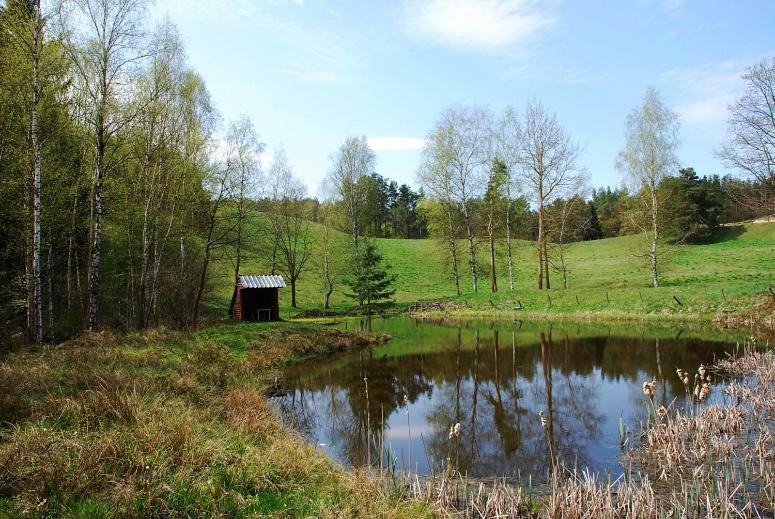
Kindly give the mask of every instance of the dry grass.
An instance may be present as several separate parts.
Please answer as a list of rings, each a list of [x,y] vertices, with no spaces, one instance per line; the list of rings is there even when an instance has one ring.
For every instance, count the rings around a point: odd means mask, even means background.
[[[498,481],[488,484],[467,481],[452,470],[435,477],[402,481],[415,499],[427,503],[443,517],[491,519],[503,517],[581,518],[659,518],[666,517],[705,518],[773,517],[775,500],[775,351],[757,349],[753,340],[739,356],[719,361],[713,369],[718,377],[726,377],[720,403],[707,404],[711,369],[701,366],[693,382],[687,373],[679,369],[679,377],[685,381],[689,404],[686,409],[657,407],[652,403],[654,381],[644,382],[644,395],[653,411],[653,416],[641,432],[641,440],[626,453],[624,461],[632,465],[632,471],[613,482],[596,479],[592,474],[556,466],[547,489],[539,496],[530,495],[518,486]]]
[[[325,332],[310,327],[294,331],[289,327],[267,332],[266,338],[247,345],[246,355],[236,354],[216,339],[187,336],[162,330],[140,335],[87,334],[47,351],[20,351],[6,356],[0,364],[0,516],[55,517],[415,517],[423,508],[387,493],[377,481],[348,475],[294,433],[284,429],[264,394],[266,374],[295,355],[339,351],[364,344],[365,336]],[[262,372],[254,360],[263,354]]]
[[[279,431],[279,426],[273,410],[264,394],[252,387],[246,386],[233,389],[228,392],[224,400],[224,408],[228,423],[237,430],[250,433],[259,438],[264,438]]]

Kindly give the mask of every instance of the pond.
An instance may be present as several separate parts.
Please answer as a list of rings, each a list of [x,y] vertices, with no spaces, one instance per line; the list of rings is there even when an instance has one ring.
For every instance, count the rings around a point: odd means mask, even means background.
[[[636,441],[640,424],[646,420],[648,402],[642,391],[643,382],[658,379],[657,404],[684,405],[685,390],[675,371],[677,367],[692,372],[733,350],[739,337],[723,331],[702,332],[665,328],[642,329],[633,324],[613,326],[539,322],[433,321],[399,318],[339,322],[338,327],[388,333],[393,338],[384,345],[347,355],[293,366],[286,374],[284,393],[275,400],[285,417],[302,435],[336,460],[351,466],[369,464],[411,471],[423,475],[439,471],[449,462],[471,477],[531,477],[538,481],[547,475],[553,455],[567,465],[617,477],[625,468],[620,462],[622,431],[628,442]],[[459,423],[459,436],[450,438],[450,428]]]

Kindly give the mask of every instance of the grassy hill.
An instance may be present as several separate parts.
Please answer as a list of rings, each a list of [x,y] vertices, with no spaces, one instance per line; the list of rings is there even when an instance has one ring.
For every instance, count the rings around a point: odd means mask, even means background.
[[[775,223],[760,223],[720,228],[706,244],[665,245],[661,259],[662,285],[659,289],[652,288],[647,260],[643,255],[647,246],[646,237],[638,235],[569,244],[565,251],[569,281],[569,289],[563,289],[561,273],[552,273],[552,290],[535,290],[535,251],[533,242],[515,241],[513,245],[515,264],[515,289],[509,290],[505,242],[498,244],[497,267],[499,292],[493,294],[490,289],[487,243],[481,243],[478,250],[480,276],[478,293],[473,293],[466,257],[461,267],[461,302],[465,301],[469,313],[511,312],[529,317],[546,315],[583,314],[608,315],[612,317],[633,315],[658,317],[673,316],[712,318],[720,313],[732,313],[749,308],[775,285]],[[448,253],[439,240],[375,239],[376,243],[397,276],[395,301],[399,303],[411,303],[419,300],[456,299]],[[300,309],[322,308],[320,273],[315,267],[317,258],[313,258],[312,266],[299,282],[298,295]],[[214,269],[216,288],[214,306],[225,312],[232,290],[230,263],[224,260]],[[260,259],[259,248],[262,244],[256,241],[248,245],[242,273],[264,273],[269,267]],[[346,287],[340,286],[331,298],[335,309],[343,309],[353,305],[345,295]],[[282,292],[281,298],[284,311],[289,311],[290,295]],[[344,234],[336,233],[336,239],[344,244],[347,238]],[[321,228],[315,224],[312,232],[320,234]],[[467,245],[461,240],[461,250],[465,251]]]

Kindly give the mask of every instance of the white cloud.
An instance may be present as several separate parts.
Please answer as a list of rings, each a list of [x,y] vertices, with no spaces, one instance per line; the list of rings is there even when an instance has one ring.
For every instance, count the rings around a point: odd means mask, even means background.
[[[275,44],[283,63],[278,72],[303,81],[318,83],[338,82],[352,77],[366,59],[363,47],[352,33],[345,37],[338,33],[324,18],[335,17],[335,13],[322,4],[318,7],[319,21],[315,26],[310,26],[299,19],[300,13],[311,8],[301,0],[166,0],[157,6],[155,15],[167,15],[174,20],[185,17],[236,27],[244,35],[259,35]]]
[[[660,81],[675,89],[676,97],[678,103],[676,109],[684,122],[694,125],[703,126],[715,133],[722,132],[728,115],[727,108],[740,94],[744,87],[741,77],[745,69],[751,63],[735,60],[731,60],[684,69],[674,69],[661,74]]]
[[[428,0],[423,2],[411,2],[406,5],[405,12],[409,29],[435,43],[458,47],[490,51],[508,50],[522,45],[539,31],[553,24],[554,20],[547,10],[538,8],[533,0]]]
[[[368,137],[368,145],[375,151],[414,151],[422,149],[425,141],[421,138],[392,136],[390,137]]]

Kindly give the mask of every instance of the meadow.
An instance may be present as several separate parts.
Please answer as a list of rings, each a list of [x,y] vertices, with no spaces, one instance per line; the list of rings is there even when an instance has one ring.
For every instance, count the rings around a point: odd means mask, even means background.
[[[480,243],[478,251],[479,291],[473,293],[467,264],[461,265],[461,295],[457,297],[447,252],[439,240],[374,239],[396,278],[394,300],[399,307],[422,301],[449,300],[460,303],[455,313],[470,315],[504,314],[516,318],[573,318],[725,321],[762,305],[758,314],[771,313],[775,298],[769,290],[775,286],[775,222],[721,227],[702,243],[673,244],[664,241],[661,258],[661,287],[652,288],[645,252],[648,242],[643,234],[572,243],[565,246],[568,288],[563,288],[562,274],[553,271],[551,291],[535,289],[536,261],[534,243],[520,240],[513,241],[515,276],[513,291],[509,287],[505,241],[496,246],[498,293],[491,293],[487,243]],[[313,254],[311,266],[300,278],[298,288],[299,310],[322,309],[321,277]],[[224,314],[231,296],[233,271],[228,260],[216,267],[212,306]],[[242,273],[266,273],[270,267],[261,257],[256,239],[247,248]],[[346,295],[348,288],[340,281],[332,297],[332,308],[341,311],[355,306]],[[281,296],[284,317],[298,313],[290,308],[290,297],[287,289]],[[343,233],[335,233],[335,239],[345,248],[347,238]],[[320,235],[321,228],[313,223],[312,235]],[[340,277],[347,278],[346,268]]]

